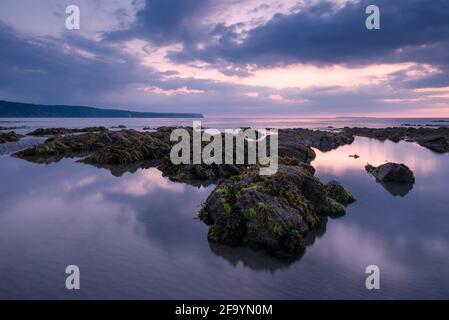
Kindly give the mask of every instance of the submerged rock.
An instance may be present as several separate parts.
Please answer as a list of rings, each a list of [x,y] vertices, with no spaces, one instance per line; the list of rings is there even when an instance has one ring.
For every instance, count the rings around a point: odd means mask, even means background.
[[[20,140],[23,136],[23,135],[16,134],[16,133],[12,131],[10,132],[0,132],[0,144],[1,144],[9,142],[16,142]]]
[[[366,171],[373,175],[376,179],[383,182],[402,183],[415,183],[415,178],[413,173],[406,165],[402,164],[393,163],[389,162],[378,167],[375,167],[369,164],[365,166]]]
[[[77,129],[59,128],[40,128],[33,131],[27,134],[27,135],[32,136],[42,136],[61,135],[73,133],[79,133],[96,132],[100,132],[107,131],[108,129],[104,127],[89,127],[85,128]]]
[[[200,219],[210,226],[208,236],[211,241],[232,246],[248,246],[254,248],[261,248],[276,255],[285,256],[295,255],[305,249],[307,235],[314,230],[319,229],[326,215],[333,214],[338,215],[345,211],[345,206],[329,196],[326,185],[322,184],[318,178],[314,176],[314,169],[305,163],[299,166],[291,166],[281,165],[277,174],[270,176],[260,176],[257,170],[250,169],[239,175],[222,182],[208,198],[199,214]]]

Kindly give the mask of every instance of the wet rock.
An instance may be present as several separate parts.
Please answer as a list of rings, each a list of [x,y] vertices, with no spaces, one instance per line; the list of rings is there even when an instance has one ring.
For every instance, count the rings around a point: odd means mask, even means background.
[[[431,136],[420,137],[416,139],[416,142],[422,146],[423,146],[433,151],[440,153],[444,153],[449,152],[449,136],[437,135],[429,135]]]
[[[56,135],[48,139],[42,144],[16,153],[15,156],[31,161],[37,160],[38,162],[47,157],[54,157],[58,158],[69,157],[88,157],[82,161],[92,164],[105,164],[109,165],[114,164],[121,165],[139,161],[161,157],[165,155],[169,152],[169,146],[158,139],[153,137],[147,133],[143,133],[133,130],[124,130],[120,131],[104,131],[96,133],[91,132],[77,135]]]
[[[117,126],[113,126],[110,128],[115,129],[124,129],[128,128],[124,125],[119,125]]]
[[[169,158],[171,147],[178,142],[169,141],[172,130],[181,128],[186,129],[193,138],[193,129],[189,127],[161,127],[152,132],[140,132],[133,130],[109,131],[100,127],[80,129],[38,129],[32,134],[43,135],[58,133],[41,144],[17,153],[14,155],[27,160],[40,163],[48,163],[60,160],[65,157],[77,157],[84,158],[78,161],[106,168],[113,166],[125,166],[150,160],[157,160],[156,166],[170,179],[183,182],[198,181],[216,182],[240,174],[249,167],[256,167],[255,163],[249,163],[247,152],[245,153],[243,164],[236,164],[236,151],[237,147],[234,141],[234,164],[225,164],[224,157],[221,165],[191,164],[174,165]],[[316,133],[311,130],[283,130],[279,136],[279,147],[278,152],[280,164],[291,165],[299,165],[303,163],[309,163],[316,157],[311,145],[324,147],[323,141],[326,141],[326,148],[344,143],[348,143],[352,140],[340,135],[321,131]],[[90,132],[78,134],[67,134],[74,131],[86,130]],[[248,150],[248,140],[244,140],[244,150]],[[193,159],[193,148],[190,148],[190,159]],[[272,137],[268,136],[267,151]],[[221,134],[222,141],[225,141],[225,134]],[[203,141],[203,148],[209,143]]]
[[[162,171],[163,175],[168,177],[174,181],[192,181],[196,180],[215,181],[222,179],[231,177],[239,174],[245,170],[247,166],[241,165],[224,164],[220,165],[214,164],[209,165],[203,164],[184,164],[176,165],[172,164],[169,158],[165,157],[157,167],[158,169]]]
[[[32,136],[45,136],[58,135],[62,135],[74,133],[100,132],[107,131],[108,129],[104,127],[89,127],[85,128],[77,129],[59,128],[40,128],[33,131],[27,134],[27,135]]]
[[[321,151],[329,151],[337,148],[342,145],[351,144],[354,140],[354,136],[345,132],[333,132],[317,130],[303,129],[297,128],[299,129],[283,129],[279,130],[279,141],[281,146],[281,141],[283,144],[290,145],[301,144],[308,147],[312,147],[316,148]]]
[[[307,146],[303,143],[298,140],[292,135],[285,135],[282,133],[280,133],[278,144],[278,156],[286,158],[295,159],[297,164],[301,162],[309,163],[315,159],[316,154],[310,146]]]
[[[305,248],[308,234],[320,228],[327,213],[341,214],[341,210],[345,211],[345,206],[336,200],[329,197],[326,186],[315,177],[313,168],[306,164],[298,166],[289,166],[281,165],[277,174],[270,176],[260,176],[257,170],[250,169],[239,175],[222,182],[209,197],[201,210],[199,214],[200,219],[210,226],[208,237],[210,241],[233,246],[245,246],[263,249],[273,254],[281,256],[289,256],[297,254]],[[332,212],[338,206],[338,212]]]
[[[375,167],[369,164],[365,166],[366,171],[373,175],[376,179],[383,182],[402,183],[415,183],[415,178],[413,173],[406,165],[402,164],[393,163],[389,162],[378,167]]]
[[[345,205],[351,204],[351,203],[355,202],[355,198],[354,197],[340,182],[336,181],[330,181],[326,186],[327,195],[331,198],[335,199],[338,203]]]
[[[16,142],[20,140],[23,136],[23,135],[16,134],[15,132],[0,132],[0,144],[6,143],[9,142]]]
[[[80,162],[92,164],[113,165],[125,165],[148,160],[160,159],[165,156],[170,152],[170,146],[158,139],[150,135],[139,135],[133,130],[131,135],[130,133],[122,130],[119,134],[122,136],[119,140],[109,145],[107,145],[99,149],[85,159],[81,160]]]
[[[444,153],[449,152],[449,127],[428,128],[418,127],[420,128],[410,127],[392,127],[390,128],[345,128],[342,130],[348,134],[358,136],[362,136],[377,139],[382,141],[389,140],[395,142],[403,141],[416,142],[420,145],[438,153]]]

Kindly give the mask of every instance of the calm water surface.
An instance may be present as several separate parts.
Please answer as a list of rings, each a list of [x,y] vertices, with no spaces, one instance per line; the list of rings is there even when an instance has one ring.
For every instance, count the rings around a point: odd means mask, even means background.
[[[449,155],[438,155],[413,143],[382,142],[358,137],[353,144],[327,153],[317,152],[317,159],[312,163],[322,181],[339,180],[352,191],[358,201],[350,207],[345,217],[329,221],[325,230],[307,249],[304,255],[293,261],[282,261],[251,250],[213,245],[207,241],[207,226],[195,218],[199,208],[214,186],[200,188],[167,180],[157,169],[142,169],[116,177],[106,170],[77,163],[72,158],[50,165],[32,164],[6,155],[0,155],[0,299],[94,298],[113,299],[255,299],[412,298],[449,298],[449,200],[448,195]],[[381,185],[365,173],[364,166],[367,162],[378,165],[387,160],[406,163],[415,173],[417,181],[412,190],[398,191]],[[65,266],[77,264],[81,270],[81,290],[76,292],[65,290]],[[381,290],[373,292],[365,289],[365,266],[376,264],[381,268]],[[348,158],[353,152],[361,155],[359,159]]]

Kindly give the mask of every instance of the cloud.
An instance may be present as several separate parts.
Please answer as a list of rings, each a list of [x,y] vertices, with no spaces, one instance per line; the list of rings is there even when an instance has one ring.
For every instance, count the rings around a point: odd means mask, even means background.
[[[131,39],[144,39],[159,45],[180,42],[187,44],[196,42],[202,33],[201,24],[201,18],[207,13],[212,1],[213,0],[146,0],[144,8],[137,12],[135,21],[129,29],[107,33],[104,35],[106,40],[111,41],[115,41]]]
[[[449,2],[441,0],[428,1],[414,0],[405,2],[380,0],[376,3],[381,8],[381,30],[369,31],[365,28],[365,7],[371,3],[366,0],[303,0],[268,1],[262,0],[134,0],[121,10],[120,6],[124,0],[116,0],[108,7],[105,0],[81,1],[85,32],[68,32],[52,25],[65,16],[53,14],[62,8],[53,0],[46,1],[50,24],[21,23],[30,15],[13,24],[13,14],[20,6],[9,0],[1,3],[0,19],[9,23],[0,22],[0,98],[4,99],[38,103],[77,104],[127,108],[136,110],[201,112],[207,114],[334,114],[345,115],[385,113],[405,114],[414,110],[449,110],[447,93],[421,92],[415,88],[449,87]],[[45,21],[40,10],[36,21]]]
[[[0,40],[2,47],[0,54],[0,89],[6,96],[19,97],[23,100],[38,102],[69,102],[92,101],[98,95],[106,91],[121,90],[133,83],[146,81],[151,78],[152,71],[143,72],[137,60],[123,53],[116,48],[67,33],[64,38],[36,38],[24,36],[0,22]]]
[[[449,11],[449,2],[442,0],[429,1],[417,0],[403,2],[382,0],[376,2],[381,11],[381,30],[368,31],[365,27],[365,9],[371,2],[367,0],[348,2],[343,6],[336,7],[334,2],[322,1],[301,8],[298,12],[274,15],[271,21],[240,34],[236,25],[217,25],[213,35],[219,39],[199,49],[191,45],[180,52],[173,52],[170,56],[174,61],[181,62],[201,60],[211,63],[223,61],[240,65],[256,65],[260,67],[273,67],[294,64],[311,64],[319,66],[341,64],[352,66],[371,64],[408,62],[428,63],[447,68],[449,59],[449,20],[446,15]],[[444,76],[428,78],[436,82],[444,82],[448,80],[446,71]]]

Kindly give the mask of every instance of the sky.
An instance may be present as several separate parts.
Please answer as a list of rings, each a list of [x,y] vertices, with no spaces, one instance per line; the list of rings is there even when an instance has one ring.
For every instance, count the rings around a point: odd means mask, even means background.
[[[85,105],[144,111],[200,112],[206,115],[241,116],[369,116],[392,117],[449,117],[449,0],[282,0],[0,0],[0,100],[47,104]],[[379,6],[381,29],[369,30],[365,27],[366,7],[372,4]],[[81,28],[77,30],[66,30],[67,5],[76,5],[80,8]]]

